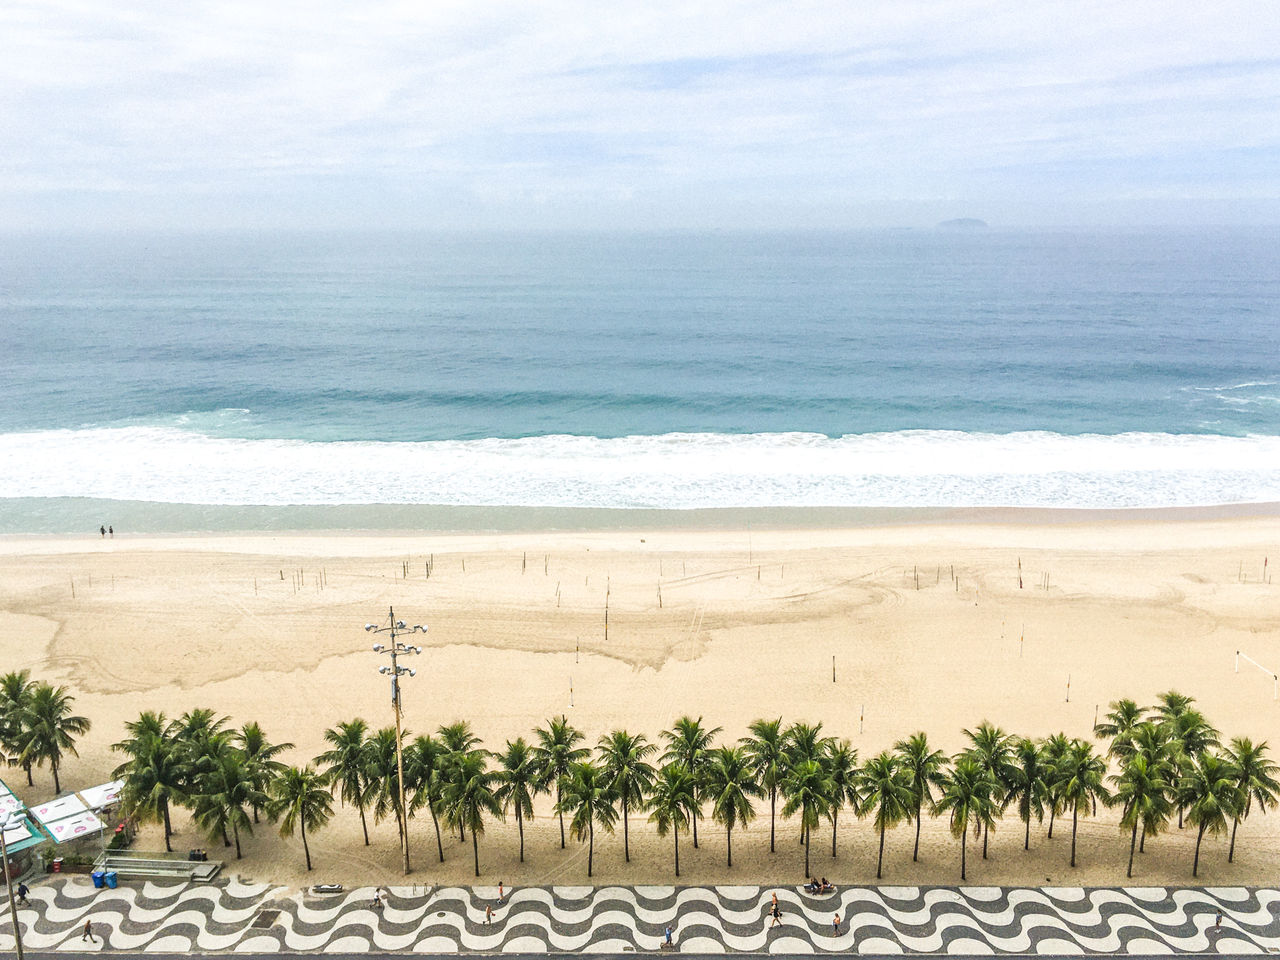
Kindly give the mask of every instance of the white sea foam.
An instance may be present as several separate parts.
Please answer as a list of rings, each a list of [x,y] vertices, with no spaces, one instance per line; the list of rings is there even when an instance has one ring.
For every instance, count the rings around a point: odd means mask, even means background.
[[[171,427],[126,427],[0,434],[0,497],[86,497],[196,504],[360,504],[377,503],[678,508],[745,506],[954,506],[1149,507],[1280,501],[1280,436],[1237,437],[1138,433],[1071,436],[1036,431],[997,435],[942,431],[912,431],[832,437],[802,433],[742,435],[674,434],[606,439],[567,436],[427,442],[318,442],[218,438]]]

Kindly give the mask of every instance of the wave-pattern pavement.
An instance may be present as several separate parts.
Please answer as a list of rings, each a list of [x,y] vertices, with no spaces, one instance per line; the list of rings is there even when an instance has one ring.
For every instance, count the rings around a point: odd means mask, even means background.
[[[820,898],[795,889],[752,886],[531,887],[513,891],[499,904],[496,887],[390,887],[383,907],[375,907],[372,887],[325,897],[231,880],[213,884],[151,883],[98,890],[84,877],[67,877],[40,884],[18,913],[25,947],[35,950],[86,950],[264,952],[286,951],[451,953],[456,952],[600,953],[659,949],[669,924],[681,952],[811,953],[816,952],[991,954],[1024,953],[1126,954],[1204,952],[1251,954],[1280,951],[1280,890],[1269,888],[1118,888],[854,887]],[[14,948],[8,922],[0,924],[0,951]],[[783,918],[778,926],[770,922],[771,895],[776,892]],[[86,919],[98,943],[82,939]]]

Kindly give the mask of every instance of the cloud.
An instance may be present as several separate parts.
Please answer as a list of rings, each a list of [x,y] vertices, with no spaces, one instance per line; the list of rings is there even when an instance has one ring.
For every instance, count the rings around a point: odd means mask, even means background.
[[[808,223],[816,210],[893,218],[923,201],[962,214],[966,204],[992,203],[1033,218],[1040,200],[1092,209],[1122,198],[1280,199],[1280,136],[1273,118],[1280,63],[1271,47],[1276,17],[1266,2],[1029,4],[1007,0],[987,2],[648,4],[614,10],[607,5],[450,3],[95,3],[76,0],[12,0],[0,9],[0,218],[17,226],[123,217],[149,223],[359,222],[375,213],[401,225],[536,225],[552,206],[566,224],[733,224],[768,214],[784,226]]]

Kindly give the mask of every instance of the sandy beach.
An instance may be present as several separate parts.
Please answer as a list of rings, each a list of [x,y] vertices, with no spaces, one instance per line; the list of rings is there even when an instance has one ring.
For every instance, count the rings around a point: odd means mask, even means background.
[[[1017,734],[1089,736],[1096,712],[1125,695],[1145,703],[1171,687],[1192,695],[1223,735],[1268,739],[1280,753],[1273,677],[1235,658],[1237,649],[1268,668],[1280,668],[1280,589],[1269,578],[1280,553],[1280,517],[1147,513],[1126,518],[1061,515],[794,529],[769,524],[698,530],[655,524],[653,528],[442,535],[291,533],[0,539],[0,663],[70,687],[94,727],[63,771],[66,788],[102,782],[120,759],[108,749],[143,708],[174,715],[204,705],[298,746],[284,758],[300,764],[322,750],[323,729],[359,715],[376,727],[393,723],[387,687],[363,626],[388,614],[429,625],[416,675],[405,687],[406,726],[414,733],[466,718],[491,749],[562,713],[593,742],[618,726],[656,738],[680,714],[700,715],[734,741],[760,716],[823,723],[824,732],[851,739],[864,759],[921,728],[948,753],[964,746],[963,730],[987,719]],[[313,874],[304,873],[300,844],[263,824],[227,872],[286,884],[399,882],[394,821],[380,823],[364,848],[355,811],[340,808],[331,825],[312,838]],[[1022,825],[1011,811],[992,836],[989,861],[969,856],[971,884],[1123,884],[1127,846],[1111,811],[1080,823],[1079,868],[1069,869],[1070,820],[1050,840],[1033,824],[1031,852],[1022,851]],[[778,852],[770,855],[767,801],[749,830],[734,834],[734,868],[726,868],[723,830],[705,821],[698,851],[681,838],[682,881],[696,883],[799,881],[804,865],[795,825],[779,823]],[[479,845],[485,881],[518,884],[586,882],[586,848],[571,839],[565,852],[546,797],[526,830],[527,863],[518,864],[515,822],[491,824]],[[1224,840],[1205,838],[1201,884],[1270,883],[1280,867],[1280,815],[1255,816],[1240,828],[1236,864],[1227,864]],[[911,864],[911,826],[900,826],[887,840],[885,883],[957,883],[960,851],[941,820],[925,820],[920,864]],[[624,864],[621,837],[597,836],[595,883],[671,883],[671,842],[634,819],[631,864]],[[840,884],[873,882],[876,845],[872,827],[845,812],[834,861],[828,825],[814,832],[814,870]],[[1151,842],[1135,866],[1135,884],[1190,883],[1194,830],[1174,831]],[[438,864],[428,817],[413,824],[415,881],[470,882],[471,848],[445,839],[446,863]],[[5,778],[30,803],[52,794],[47,770],[30,790],[13,769]],[[174,848],[209,844],[180,812]],[[137,846],[162,850],[160,831],[148,827]]]

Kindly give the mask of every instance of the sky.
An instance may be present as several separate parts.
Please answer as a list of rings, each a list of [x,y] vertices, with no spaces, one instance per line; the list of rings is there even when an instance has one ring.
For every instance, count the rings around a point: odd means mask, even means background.
[[[1280,5],[1273,0],[1043,2],[1039,0],[611,3],[281,0],[0,0],[0,229],[126,228],[703,229],[915,226],[973,216],[997,225],[1280,224]]]

